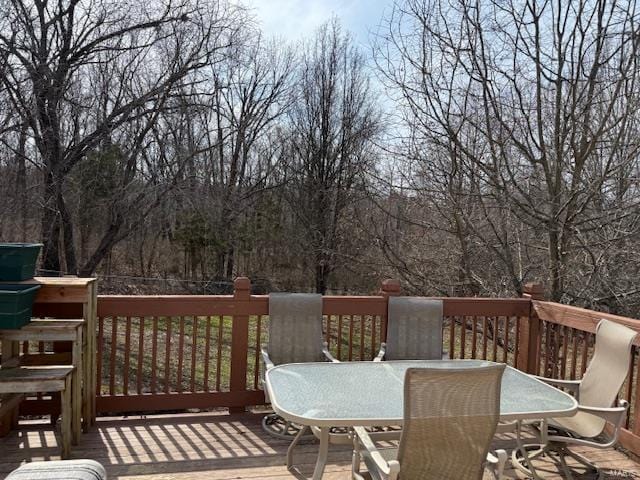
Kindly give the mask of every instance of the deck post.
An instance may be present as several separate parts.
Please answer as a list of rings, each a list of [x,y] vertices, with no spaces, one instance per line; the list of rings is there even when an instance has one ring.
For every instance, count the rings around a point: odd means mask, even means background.
[[[540,330],[540,321],[536,314],[531,303],[529,316],[520,318],[520,325],[518,343],[518,350],[517,367],[521,370],[533,374],[538,374],[539,353],[538,349]],[[531,300],[544,300],[544,289],[542,285],[538,283],[528,283],[524,285],[522,296]]]
[[[235,393],[245,392],[247,389],[247,363],[249,328],[249,315],[234,315],[232,321],[231,367],[230,368],[230,392]],[[251,297],[251,283],[249,278],[245,277],[237,277],[234,282],[234,299],[236,302],[241,301],[250,301]],[[229,408],[229,413],[241,413],[245,411],[245,406],[233,406]]]
[[[380,292],[379,294],[384,297],[386,306],[385,310],[385,314],[382,320],[382,329],[380,337],[380,342],[385,342],[387,333],[388,300],[390,296],[400,296],[401,292],[401,286],[400,282],[396,279],[386,279],[382,281]]]

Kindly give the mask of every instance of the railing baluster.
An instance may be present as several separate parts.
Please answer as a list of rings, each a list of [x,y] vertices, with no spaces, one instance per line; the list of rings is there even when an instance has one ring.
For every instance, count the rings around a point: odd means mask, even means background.
[[[336,337],[337,341],[337,359],[342,360],[341,352],[342,350],[342,315],[338,315],[337,329],[337,333]]]
[[[483,321],[483,359],[487,361],[488,353],[488,320],[486,316],[483,316],[482,323]]]
[[[627,385],[625,399],[631,407],[632,403],[632,398],[634,374],[635,367],[636,363],[635,360],[637,349],[633,345],[631,349],[630,361],[627,379]],[[628,408],[625,423],[625,428],[629,428],[630,422],[630,413]]]
[[[98,396],[102,396],[102,388],[103,380],[102,376],[103,364],[104,333],[104,317],[98,317],[98,326],[97,349],[97,387],[96,391]],[[82,333],[86,336],[86,331]]]
[[[498,337],[500,336],[498,333],[498,317],[491,317],[491,323],[493,326],[493,361],[496,362],[498,361]]]
[[[144,352],[144,343],[145,321],[145,317],[143,316],[139,318],[140,322],[139,329],[139,340],[138,347],[137,366],[136,377],[137,393],[141,394],[143,390],[143,382],[142,384],[143,376]]]
[[[332,316],[330,315],[326,315],[326,326],[325,341],[326,341],[329,348],[331,347],[331,343],[332,331],[331,332],[332,324]]]
[[[222,356],[222,351],[224,331],[224,318],[221,314],[218,318],[218,328],[217,347],[216,370],[216,391],[221,391],[221,378]]]
[[[372,315],[371,320],[371,358],[373,358],[378,352],[377,353],[376,331],[376,324],[378,321],[378,317]]]
[[[261,324],[262,316],[258,314],[256,324],[256,336],[255,353],[254,376],[254,390],[258,390],[259,386],[260,371],[261,365],[261,339],[262,329]]]
[[[455,317],[451,316],[450,319],[450,329],[449,348],[450,352],[449,353],[449,358],[451,359],[455,358]]]
[[[191,359],[190,382],[190,388],[191,392],[196,392],[196,371],[197,349],[197,340],[199,336],[198,327],[198,317],[193,315],[192,332]]]
[[[131,317],[126,317],[125,339],[124,354],[123,384],[122,387],[124,395],[128,395],[129,379],[130,360],[131,342]]]
[[[365,341],[365,320],[364,315],[360,316],[360,361],[364,360],[365,352],[365,347],[364,349]]]
[[[184,331],[185,321],[183,316],[179,316],[179,327],[178,350],[178,356],[177,379],[177,390],[180,394],[183,390],[183,386],[182,384],[183,378],[183,370],[184,348],[184,338],[185,334]]]
[[[503,358],[503,363],[508,363],[509,340],[510,320],[510,319],[507,315],[504,320],[504,335]]]
[[[460,343],[461,347],[460,358],[464,359],[466,355],[466,325],[466,316],[461,316],[461,336]]]
[[[353,361],[353,335],[354,329],[353,320],[353,316],[347,316],[349,323],[349,328],[348,349],[348,357],[349,361]]]
[[[115,370],[117,350],[117,317],[112,317],[112,330],[110,360],[110,365],[109,394],[114,396],[115,392]]]
[[[539,358],[537,359],[537,363],[535,371],[536,374],[540,375],[541,371],[542,365],[546,365],[542,351],[543,339],[543,334],[542,330],[547,327],[545,327],[545,322],[540,321],[540,329],[538,337],[537,350],[539,354]]]
[[[166,331],[166,342],[165,365],[165,382],[164,389],[165,393],[169,393],[170,389],[170,370],[171,348],[171,341],[172,321],[172,317],[166,317],[165,321]]]
[[[151,371],[151,393],[156,393],[157,389],[157,354],[158,332],[158,319],[154,316],[152,319],[152,348]]]
[[[591,334],[586,332],[584,333],[583,342],[582,354],[581,371],[581,377],[583,376],[587,366],[589,350],[589,346]]]
[[[630,405],[629,412],[629,416],[631,416],[633,410],[633,418],[629,425],[635,435],[640,435],[640,350],[634,346],[636,363],[635,394],[634,402]]]
[[[209,392],[209,380],[210,346],[211,322],[211,317],[207,315],[206,320],[205,341],[204,364],[204,368],[203,389],[205,392]]]
[[[552,326],[549,322],[545,322],[545,377],[553,377],[553,371],[555,367],[554,363],[553,354]]]
[[[473,359],[477,358],[477,318],[475,315],[471,317],[472,323],[472,336],[471,357]]]
[[[571,360],[570,379],[572,380],[576,379],[577,363],[578,343],[579,337],[577,329],[571,329],[572,337],[572,345]]]
[[[560,360],[561,364],[560,369],[560,379],[566,379],[566,371],[568,348],[568,327],[563,325],[562,330],[562,357]]]

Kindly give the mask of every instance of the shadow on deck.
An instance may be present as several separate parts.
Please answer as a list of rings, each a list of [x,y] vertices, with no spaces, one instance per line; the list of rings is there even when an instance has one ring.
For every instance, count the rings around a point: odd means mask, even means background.
[[[99,419],[96,428],[82,436],[80,444],[72,449],[72,458],[94,458],[106,467],[110,479],[119,479],[141,477],[158,480],[206,478],[210,480],[235,479],[283,479],[309,477],[312,473],[317,451],[317,442],[311,441],[301,444],[296,452],[297,475],[288,472],[284,465],[287,442],[273,438],[263,432],[260,425],[261,415],[248,413],[234,415],[207,413],[142,417],[138,416]],[[19,429],[0,441],[0,480],[25,461],[49,460],[58,459],[58,442],[52,426],[43,423],[23,422]],[[598,451],[591,449],[579,450],[604,470],[600,477],[575,468],[574,478],[610,480],[640,478],[640,465],[619,450]],[[348,447],[332,446],[324,478],[329,480],[350,479],[350,451]],[[546,478],[561,478],[558,465],[547,459],[537,463],[539,472]],[[502,448],[512,448],[514,443],[510,435],[503,435],[495,444]],[[526,478],[510,469],[507,473],[509,478]]]

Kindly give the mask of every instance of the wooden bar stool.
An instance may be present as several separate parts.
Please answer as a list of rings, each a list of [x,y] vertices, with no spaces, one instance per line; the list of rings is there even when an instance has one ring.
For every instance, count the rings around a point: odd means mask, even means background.
[[[82,427],[82,416],[83,342],[83,329],[85,321],[81,319],[60,320],[56,319],[34,319],[29,323],[20,329],[0,330],[0,339],[5,344],[19,342],[72,342],[72,349],[70,359],[68,354],[42,353],[26,353],[21,356],[17,356],[2,363],[3,368],[15,366],[38,366],[43,365],[56,366],[74,366],[71,385],[71,397],[73,416],[72,420],[73,444],[78,445]],[[14,352],[20,350],[14,348]]]
[[[69,458],[70,454],[72,437],[72,415],[71,386],[74,367],[40,366],[36,367],[26,367],[4,368],[0,369],[0,395],[10,394],[31,394],[45,392],[61,392],[61,410],[62,422],[61,426],[62,440],[61,457],[64,459]]]

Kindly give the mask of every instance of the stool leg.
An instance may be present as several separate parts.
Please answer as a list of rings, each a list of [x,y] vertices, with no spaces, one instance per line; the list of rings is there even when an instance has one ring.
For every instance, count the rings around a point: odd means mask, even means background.
[[[80,331],[78,333],[78,337],[73,345],[73,365],[75,369],[72,375],[72,399],[73,421],[73,445],[78,445],[82,426],[82,387],[81,383],[82,375],[82,337]]]
[[[62,436],[62,450],[61,455],[62,459],[67,459],[70,457],[72,432],[71,427],[72,413],[71,390],[71,375],[68,375],[65,380],[65,387],[61,395],[61,412],[62,420],[61,424]]]
[[[78,445],[81,432],[81,395],[80,380],[76,371],[74,371],[71,382],[72,398],[71,402],[72,406],[71,409],[73,413],[72,428],[72,441],[73,445]]]

